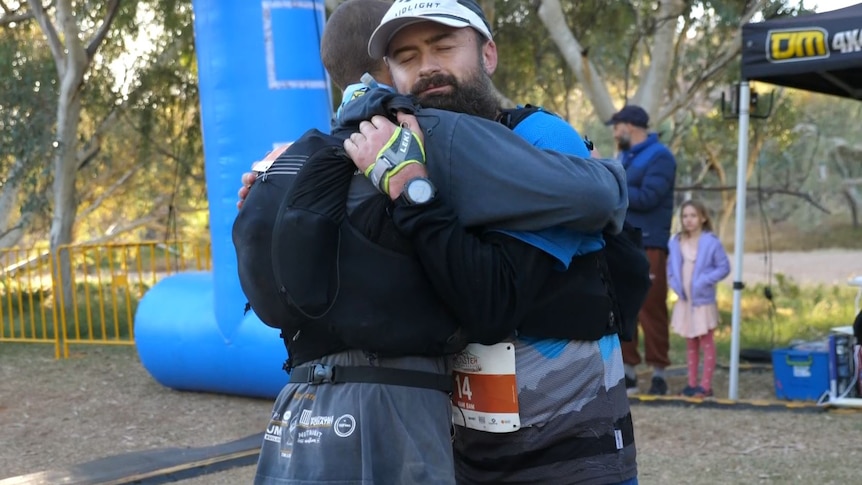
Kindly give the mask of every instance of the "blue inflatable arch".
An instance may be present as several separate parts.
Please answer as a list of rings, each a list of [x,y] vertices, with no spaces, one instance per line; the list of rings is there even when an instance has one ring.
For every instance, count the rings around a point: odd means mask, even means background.
[[[213,271],[177,274],[160,281],[144,295],[135,314],[135,340],[142,365],[160,384],[177,389],[273,398],[288,380],[281,366],[287,355],[278,331],[266,326],[251,312],[244,315],[245,300],[240,287],[231,235],[241,174],[273,147],[293,140],[312,127],[328,131],[331,109],[328,77],[320,61],[319,46],[325,19],[324,0],[274,0],[270,1],[194,0],[194,26],[198,66],[213,265]]]

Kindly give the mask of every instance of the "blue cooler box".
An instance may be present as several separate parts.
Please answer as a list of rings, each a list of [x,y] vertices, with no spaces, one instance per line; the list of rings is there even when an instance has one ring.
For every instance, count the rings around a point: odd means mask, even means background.
[[[772,357],[776,398],[780,399],[799,400],[818,400],[829,387],[828,352],[823,351],[787,348],[773,350]]]

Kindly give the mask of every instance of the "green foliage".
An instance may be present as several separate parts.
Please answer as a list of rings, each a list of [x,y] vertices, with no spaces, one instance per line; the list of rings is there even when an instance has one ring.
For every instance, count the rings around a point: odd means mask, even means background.
[[[47,161],[52,151],[51,143],[53,139],[51,127],[55,121],[56,71],[52,57],[35,23],[25,23],[0,28],[0,190],[4,189],[7,183],[21,187],[23,208],[47,217],[47,203],[45,192],[49,178]],[[15,163],[23,163],[26,168],[17,174],[15,179],[9,179],[11,168]]]
[[[546,33],[535,12],[535,8],[527,2],[497,1],[495,9],[494,24],[493,28],[500,58],[495,76],[495,83],[502,92],[519,103],[543,104],[550,109],[558,111],[560,107],[551,102],[566,90],[566,77],[558,75],[568,71],[556,53],[556,49]],[[572,84],[571,75],[567,74],[569,84]]]
[[[581,113],[572,111],[567,101],[575,92],[578,82],[562,57],[537,14],[538,2],[523,2],[504,0],[497,0],[495,4],[494,31],[500,57],[494,83],[509,97],[520,103],[540,104],[559,113],[570,120]],[[619,1],[590,0],[583,2],[562,2],[573,33],[578,37],[590,58],[602,60],[599,65],[602,75],[609,79],[621,79],[628,56],[628,49],[622,48],[622,42],[632,36],[635,14],[629,2]],[[582,107],[589,110],[589,102],[585,100]]]
[[[98,51],[78,95],[83,108],[79,131],[79,153],[95,148],[90,157],[81,159],[76,184],[80,195],[76,241],[124,234],[132,240],[200,236],[207,221],[202,212],[206,207],[192,22],[191,0],[151,0],[138,2],[121,2],[120,10]],[[47,197],[50,193],[52,144],[57,106],[57,70],[38,24],[32,20],[0,28],[0,57],[16,62],[0,62],[0,168],[5,174],[15,160],[24,160],[28,168],[22,175],[26,190],[19,194],[21,211],[43,214],[30,229],[31,239],[45,239],[49,219]],[[91,37],[104,18],[107,1],[76,3],[76,18],[85,39]]]
[[[800,285],[782,274],[775,274],[775,284],[770,287],[774,297],[771,303],[764,295],[765,284],[753,284],[742,291],[740,334],[741,348],[748,348],[769,350],[786,347],[797,341],[814,341],[824,339],[833,327],[851,325],[855,316],[853,312],[854,289],[849,287],[821,285]],[[732,292],[728,284],[719,287],[718,302],[721,322],[715,333],[719,361],[729,363],[731,338]],[[671,340],[671,360],[676,364],[683,364],[686,360],[686,346],[685,339],[674,334]]]
[[[125,43],[139,34],[152,43],[149,50],[132,64],[126,64],[128,77],[121,86],[114,83],[87,83],[94,129],[119,106],[122,114],[118,122],[111,125],[110,137],[105,137],[98,157],[82,171],[78,187],[87,195],[82,205],[100,204],[100,208],[79,224],[79,239],[96,238],[128,221],[145,220],[152,221],[124,235],[126,240],[172,239],[178,237],[198,237],[202,228],[200,212],[206,208],[202,158],[202,142],[192,26],[191,3],[186,0],[160,0],[138,4],[137,10],[117,19],[116,26]],[[106,62],[99,65],[97,71],[107,78],[117,67]],[[105,50],[118,49],[116,56],[127,55],[121,42]],[[111,181],[126,177],[121,187],[112,187]]]

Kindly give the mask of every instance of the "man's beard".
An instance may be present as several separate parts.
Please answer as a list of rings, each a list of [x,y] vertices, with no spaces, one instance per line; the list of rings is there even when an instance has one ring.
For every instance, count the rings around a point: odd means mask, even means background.
[[[420,78],[411,89],[411,93],[417,96],[422,106],[425,107],[441,109],[473,115],[493,120],[497,117],[499,110],[498,100],[494,94],[489,77],[480,68],[475,73],[463,82],[458,82],[454,76],[445,74],[439,74],[426,78]],[[423,96],[419,94],[433,86],[446,86],[450,86],[451,92],[443,94],[431,94]]]
[[[617,146],[620,151],[627,151],[631,149],[631,141],[629,135],[622,135],[617,141]]]

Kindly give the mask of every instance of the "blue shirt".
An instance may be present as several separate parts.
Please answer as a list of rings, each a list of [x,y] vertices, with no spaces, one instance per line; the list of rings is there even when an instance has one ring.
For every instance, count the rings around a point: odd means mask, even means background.
[[[580,134],[563,119],[543,111],[537,111],[516,125],[513,131],[536,147],[587,158],[591,156]],[[604,239],[600,233],[588,234],[561,227],[553,227],[543,230],[530,232],[516,231],[500,231],[545,251],[559,260],[561,271],[566,269],[574,256],[594,252],[604,247]]]

